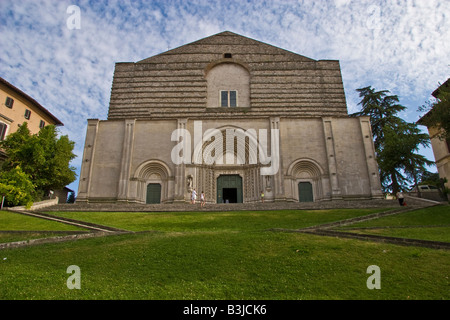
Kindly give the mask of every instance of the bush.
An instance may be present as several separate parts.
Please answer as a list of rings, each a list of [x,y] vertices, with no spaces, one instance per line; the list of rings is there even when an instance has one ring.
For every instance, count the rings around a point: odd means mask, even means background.
[[[33,197],[35,188],[28,175],[22,171],[19,165],[13,169],[8,171],[4,171],[0,172],[0,195],[5,197],[6,205],[9,206],[26,205],[24,206],[30,207],[33,202]]]

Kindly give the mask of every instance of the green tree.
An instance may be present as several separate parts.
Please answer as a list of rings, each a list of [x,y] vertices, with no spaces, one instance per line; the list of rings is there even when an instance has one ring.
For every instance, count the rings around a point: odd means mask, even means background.
[[[50,125],[42,128],[38,134],[31,135],[26,123],[24,123],[16,132],[9,135],[5,140],[0,143],[0,147],[5,151],[7,158],[3,164],[2,170],[8,171],[18,166],[28,175],[35,187],[35,196],[36,200],[43,197],[51,190],[60,189],[74,181],[76,178],[75,168],[70,165],[70,161],[76,157],[73,153],[74,143],[66,136],[62,136],[58,138],[58,132],[56,126]]]
[[[370,116],[370,120],[374,142],[375,150],[380,151],[384,142],[384,128],[389,127],[395,128],[405,121],[396,116],[397,113],[406,109],[406,107],[400,105],[398,96],[394,95],[387,95],[391,92],[387,90],[377,91],[369,85],[368,87],[362,88],[356,90],[362,99],[359,104],[361,107],[361,111],[353,114],[350,116]]]
[[[439,132],[438,137],[442,140],[450,140],[450,87],[447,80],[446,86],[445,84],[439,87],[435,102],[429,102],[422,106],[418,108],[418,112],[419,111],[428,113],[422,118],[421,122],[428,127],[433,127],[437,128]]]
[[[426,167],[435,163],[418,154],[419,146],[428,147],[430,142],[428,135],[421,132],[416,124],[408,123],[403,123],[394,128],[388,126],[384,127],[384,136],[383,146],[378,155],[381,181],[386,190],[392,190],[394,193],[405,188],[411,180],[417,186],[420,176],[420,172],[426,171]]]
[[[416,185],[417,183],[417,172],[425,170],[425,166],[434,164],[423,156],[417,153],[420,146],[429,147],[429,136],[420,132],[416,124],[406,122],[396,115],[407,108],[399,104],[399,98],[395,95],[389,95],[389,90],[377,91],[370,86],[361,89],[357,89],[362,99],[360,103],[362,107],[361,111],[353,114],[350,116],[360,116],[364,115],[369,116],[374,139],[374,144],[377,155],[377,159],[380,172],[380,178],[384,192],[391,192],[395,194],[398,191],[406,189],[411,181]]]
[[[74,203],[76,199],[75,198],[75,194],[74,192],[70,192],[68,196],[67,203]]]
[[[24,205],[28,207],[32,205],[35,190],[34,186],[27,174],[23,172],[21,168],[18,166],[7,171],[0,171],[0,200],[5,199],[7,205],[10,206]]]

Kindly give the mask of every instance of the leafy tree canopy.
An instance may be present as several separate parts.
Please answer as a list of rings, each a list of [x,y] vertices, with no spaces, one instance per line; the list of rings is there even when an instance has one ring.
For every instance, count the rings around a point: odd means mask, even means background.
[[[18,166],[7,171],[0,171],[0,198],[5,197],[6,204],[10,206],[23,205],[30,206],[32,203],[35,190],[34,186],[27,174],[23,172],[21,168]]]
[[[418,153],[420,146],[428,147],[430,142],[428,134],[421,133],[416,123],[408,123],[396,115],[401,111],[407,109],[399,103],[399,98],[395,95],[390,95],[388,90],[376,91],[370,86],[356,90],[360,93],[361,100],[360,104],[362,108],[361,111],[353,114],[350,116],[370,116],[370,120],[374,141],[382,186],[385,192],[391,192],[395,194],[398,191],[407,189],[410,183],[417,184],[418,173],[426,170],[426,165],[431,165],[434,163]]]
[[[353,114],[350,116],[370,116],[370,120],[374,139],[374,144],[377,151],[383,146],[384,136],[384,128],[387,127],[395,128],[405,122],[395,114],[406,109],[406,107],[400,105],[398,96],[394,95],[390,95],[388,90],[377,91],[369,85],[368,87],[362,88],[356,90],[361,98],[359,105],[361,105],[361,111]]]
[[[418,111],[427,112],[427,114],[420,121],[428,127],[436,127],[439,131],[438,137],[442,140],[450,140],[450,86],[447,79],[447,83],[441,86],[437,89],[436,102],[429,102],[419,108]]]
[[[2,166],[2,171],[8,172],[18,167],[27,175],[35,187],[34,198],[37,199],[41,198],[51,190],[55,190],[60,189],[76,180],[75,168],[70,165],[70,161],[76,157],[73,152],[74,142],[69,140],[68,136],[60,136],[58,139],[58,132],[56,127],[52,125],[45,126],[40,130],[38,134],[31,135],[26,123],[24,122],[16,132],[9,135],[4,141],[0,142],[0,147],[5,151],[7,158]]]

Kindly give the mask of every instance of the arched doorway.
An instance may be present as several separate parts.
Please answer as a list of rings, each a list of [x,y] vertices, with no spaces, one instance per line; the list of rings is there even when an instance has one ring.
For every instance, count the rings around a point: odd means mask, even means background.
[[[302,158],[295,161],[288,167],[287,174],[290,178],[292,184],[290,184],[292,200],[303,202],[314,202],[324,200],[324,193],[323,189],[324,183],[324,171],[317,162],[311,159]]]
[[[239,175],[220,175],[217,179],[217,203],[243,203],[242,179]]]
[[[168,166],[164,162],[156,160],[148,160],[139,165],[130,181],[130,194],[135,194],[137,202],[144,204],[147,203],[165,203],[173,200],[173,194],[171,194],[169,184],[171,180],[171,172]],[[149,192],[151,195],[151,201],[149,197]]]
[[[161,201],[161,184],[157,183],[149,183],[147,186],[146,204],[159,204]]]

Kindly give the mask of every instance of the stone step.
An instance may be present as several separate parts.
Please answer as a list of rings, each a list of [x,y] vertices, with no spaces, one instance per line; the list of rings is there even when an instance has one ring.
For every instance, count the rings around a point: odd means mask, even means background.
[[[195,204],[186,203],[168,204],[146,204],[124,203],[86,203],[60,204],[46,208],[42,211],[98,211],[121,212],[147,212],[184,211],[240,211],[251,210],[255,211],[270,210],[316,210],[327,209],[350,208],[360,209],[365,208],[394,208],[399,206],[397,200],[337,200],[333,201],[313,202],[306,203],[294,202],[272,202],[213,204],[207,204],[202,208],[199,203]],[[426,202],[410,200],[407,206],[420,207],[424,207],[434,205]]]

